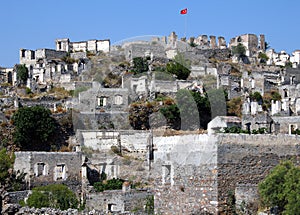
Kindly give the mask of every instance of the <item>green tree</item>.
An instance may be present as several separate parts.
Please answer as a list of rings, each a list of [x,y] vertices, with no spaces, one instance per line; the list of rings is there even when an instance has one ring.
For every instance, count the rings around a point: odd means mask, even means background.
[[[258,56],[259,60],[260,58],[260,63],[266,64],[265,63],[268,61],[269,57],[265,54],[266,53],[260,52]]]
[[[144,73],[142,72],[147,72],[148,70],[148,64],[147,59],[145,59],[141,57],[137,57],[133,58],[133,71],[135,74]]]
[[[201,94],[197,92],[191,91],[191,93],[195,102],[196,102],[198,114],[199,114],[200,127],[206,129],[208,124],[210,120],[211,122],[211,106],[210,101],[207,94],[201,95]]]
[[[256,92],[252,93],[249,95],[251,100],[253,101],[262,102],[263,100],[263,99],[260,93],[259,92]]]
[[[209,100],[211,112],[211,119],[215,118],[217,116],[226,116],[227,114],[226,101],[228,96],[226,92],[221,88],[217,89],[213,89],[208,91],[207,94]]]
[[[300,214],[300,168],[298,167],[294,167],[290,169],[285,176],[284,191],[285,196],[288,203],[285,205],[285,209],[284,214]]]
[[[175,104],[166,105],[161,108],[160,107],[160,111],[166,119],[167,123],[167,124],[170,128],[177,129],[177,130],[180,129],[181,125],[180,112],[177,105],[174,103]]]
[[[166,72],[167,72],[176,76],[178,80],[179,79],[182,80],[186,80],[189,76],[191,72],[189,69],[191,64],[190,61],[185,59],[183,54],[179,53],[174,57],[174,61],[167,64],[166,67]]]
[[[39,208],[46,207],[57,208],[62,210],[66,210],[70,208],[77,208],[78,206],[78,201],[74,192],[69,189],[66,185],[58,184],[55,184],[51,185],[33,188],[32,193],[29,197],[27,201],[28,206],[31,207]]]
[[[17,78],[20,82],[22,84],[26,84],[27,80],[29,76],[28,74],[28,70],[26,66],[25,65],[25,64],[22,65],[20,64],[16,65],[15,67],[17,74]]]
[[[232,54],[237,56],[239,58],[243,56],[245,56],[246,50],[245,46],[242,44],[240,43],[236,46],[232,46]]]
[[[190,73],[190,70],[177,62],[171,62],[167,64],[166,67],[167,72],[172,74],[176,75],[177,79],[184,80],[185,80],[189,77]]]
[[[278,207],[279,214],[299,214],[300,212],[300,167],[296,166],[290,161],[284,161],[271,170],[268,176],[261,182],[260,182],[258,186],[262,204],[264,206],[272,208],[274,207]]]
[[[34,151],[49,151],[51,147],[51,138],[55,131],[55,120],[51,117],[51,113],[49,109],[45,109],[44,107],[40,106],[35,106],[33,107],[25,107],[19,108],[17,112],[13,115],[12,120],[15,127],[15,131],[13,135],[15,143],[23,150]]]

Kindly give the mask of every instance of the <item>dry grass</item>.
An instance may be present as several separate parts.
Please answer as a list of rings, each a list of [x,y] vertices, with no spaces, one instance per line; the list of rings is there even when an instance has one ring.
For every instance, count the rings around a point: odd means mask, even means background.
[[[156,136],[172,136],[181,135],[198,134],[207,134],[207,130],[199,129],[200,130],[188,131],[181,130],[165,129],[157,129],[153,130],[153,135]]]

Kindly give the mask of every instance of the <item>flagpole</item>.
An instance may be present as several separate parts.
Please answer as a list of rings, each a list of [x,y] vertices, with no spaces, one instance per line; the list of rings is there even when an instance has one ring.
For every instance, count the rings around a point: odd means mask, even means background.
[[[184,36],[186,39],[187,26],[187,14],[185,14],[185,29]]]
[[[187,18],[188,8],[186,8],[182,10],[181,9],[180,14],[181,14],[185,16],[185,18],[184,23],[185,21],[184,26],[184,36],[186,39],[187,25]]]

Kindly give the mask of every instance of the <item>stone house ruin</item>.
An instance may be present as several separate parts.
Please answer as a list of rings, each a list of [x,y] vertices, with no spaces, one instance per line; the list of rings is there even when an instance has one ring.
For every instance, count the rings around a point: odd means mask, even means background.
[[[146,191],[132,190],[126,191],[126,187],[122,190],[110,191],[105,191],[101,193],[88,193],[86,196],[86,208],[91,211],[94,209],[104,214],[110,214],[108,213],[117,214],[127,214],[133,211],[138,210],[144,209],[148,199],[152,194]],[[123,187],[125,186],[125,181]]]
[[[258,40],[258,38],[256,35],[252,34],[244,34],[231,39],[229,44],[229,48],[234,47],[232,46],[237,46],[238,44],[242,44],[246,49],[246,56],[251,57],[259,51],[263,51],[264,52],[266,47],[265,46],[265,37],[264,35],[260,35],[260,40]]]
[[[218,44],[216,41],[216,36],[212,35],[209,36],[209,40],[207,35],[200,35],[196,38],[190,38],[189,41],[190,45],[192,43],[196,44],[198,49],[217,49],[215,48],[223,49],[227,48],[227,46],[225,38],[221,36],[218,37]]]
[[[36,186],[46,185],[54,183],[63,183],[71,185],[73,184],[79,188],[81,183],[81,174],[82,154],[79,152],[15,152],[15,157],[14,170],[26,173],[26,177],[25,178],[29,189]]]
[[[55,44],[56,42],[56,49],[57,51],[72,52],[89,52],[96,53],[101,51],[105,53],[109,52],[110,50],[110,41],[109,39],[99,40],[91,40],[75,42],[70,42],[69,38],[65,38],[61,39],[56,39]]]
[[[13,68],[4,68],[0,67],[0,83],[8,83],[13,84]]]
[[[93,82],[92,84],[92,88],[91,88],[86,91],[80,93],[79,96],[78,105],[78,109],[84,112],[95,112],[116,111],[124,111],[127,109],[128,105],[128,89],[124,88],[104,88],[99,85],[101,84],[97,82]]]
[[[75,111],[76,119],[78,119],[75,124],[75,128],[86,129],[122,129],[130,127],[128,119],[128,111],[127,111],[129,99],[128,89],[124,88],[104,88],[97,82],[93,82],[92,87],[86,91],[79,93],[78,101],[74,100],[73,109]]]
[[[283,50],[284,51],[277,52],[273,49],[268,49],[266,52],[267,57],[268,55],[267,65],[274,65],[283,67],[287,65],[287,63],[291,63],[292,68],[298,68],[300,63],[300,50],[296,50],[290,55]]]

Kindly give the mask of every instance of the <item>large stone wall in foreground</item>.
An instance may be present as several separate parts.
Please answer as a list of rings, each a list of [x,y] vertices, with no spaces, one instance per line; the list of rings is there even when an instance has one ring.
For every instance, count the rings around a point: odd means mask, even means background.
[[[236,187],[239,190],[243,189],[243,184],[250,185],[254,187],[269,173],[270,169],[277,165],[281,160],[293,158],[297,161],[297,157],[300,153],[299,142],[300,138],[298,136],[280,135],[249,135],[220,134],[216,135],[188,135],[177,137],[161,137],[161,141],[154,141],[156,149],[155,160],[152,173],[159,174],[155,176],[155,210],[164,214],[198,214],[202,212],[207,211],[213,214],[226,214],[230,207],[227,203],[231,193],[235,193]],[[251,206],[258,200],[256,199],[246,199]]]

